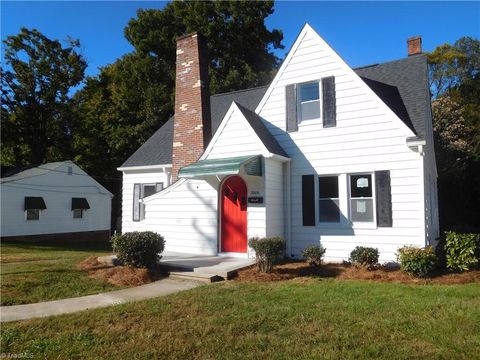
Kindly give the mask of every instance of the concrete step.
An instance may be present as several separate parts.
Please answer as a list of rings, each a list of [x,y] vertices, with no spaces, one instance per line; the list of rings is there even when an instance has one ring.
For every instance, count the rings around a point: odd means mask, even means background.
[[[205,273],[190,271],[170,271],[169,276],[172,279],[193,280],[202,282],[207,283],[222,281],[224,280],[224,278],[214,274]]]

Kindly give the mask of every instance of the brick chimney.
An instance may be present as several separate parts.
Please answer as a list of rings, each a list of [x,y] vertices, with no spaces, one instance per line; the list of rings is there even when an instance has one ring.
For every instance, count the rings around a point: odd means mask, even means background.
[[[409,56],[420,54],[422,53],[422,41],[421,36],[416,36],[407,39],[408,55]]]
[[[172,158],[172,183],[176,181],[179,169],[197,161],[204,151],[211,137],[210,99],[208,75],[208,60],[204,38],[200,33],[194,33],[177,38],[176,62],[175,107],[174,132]]]

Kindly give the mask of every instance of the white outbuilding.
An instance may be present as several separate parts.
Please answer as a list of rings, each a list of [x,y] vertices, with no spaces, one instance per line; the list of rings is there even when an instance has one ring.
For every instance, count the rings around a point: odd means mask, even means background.
[[[0,184],[1,208],[0,234],[2,241],[104,241],[109,239],[111,226],[111,202],[113,195],[106,189],[74,163],[69,161],[42,164],[37,166],[10,168],[2,167],[2,176]]]

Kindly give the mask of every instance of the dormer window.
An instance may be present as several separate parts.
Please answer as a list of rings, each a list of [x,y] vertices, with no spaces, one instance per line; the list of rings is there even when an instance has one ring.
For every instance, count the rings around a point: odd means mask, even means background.
[[[302,121],[320,119],[320,92],[319,81],[314,82],[299,84],[297,88],[298,94],[297,92],[298,106],[297,104],[298,112],[298,122],[301,123]]]

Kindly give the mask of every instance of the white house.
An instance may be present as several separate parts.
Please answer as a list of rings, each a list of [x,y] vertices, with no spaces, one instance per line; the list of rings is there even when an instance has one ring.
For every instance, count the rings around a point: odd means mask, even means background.
[[[2,176],[0,184],[1,212],[0,234],[2,241],[13,241],[17,240],[32,241],[93,241],[108,240],[110,236],[111,202],[113,195],[79,167],[70,161],[43,164],[35,167],[2,169]]]
[[[353,69],[307,24],[301,31],[270,86],[210,96],[201,35],[194,34],[178,38],[175,115],[163,126],[118,169],[123,172],[122,226],[124,231],[153,230],[165,236],[167,251],[201,254],[233,253],[243,256],[252,256],[246,241],[253,236],[281,236],[287,240],[287,256],[298,257],[309,244],[321,244],[326,247],[327,261],[345,261],[355,246],[378,247],[381,261],[393,261],[398,248],[405,245],[435,245],[439,234],[437,196],[437,176],[433,143],[431,109],[426,56],[421,53],[421,38],[408,39],[408,57],[400,60]]]

